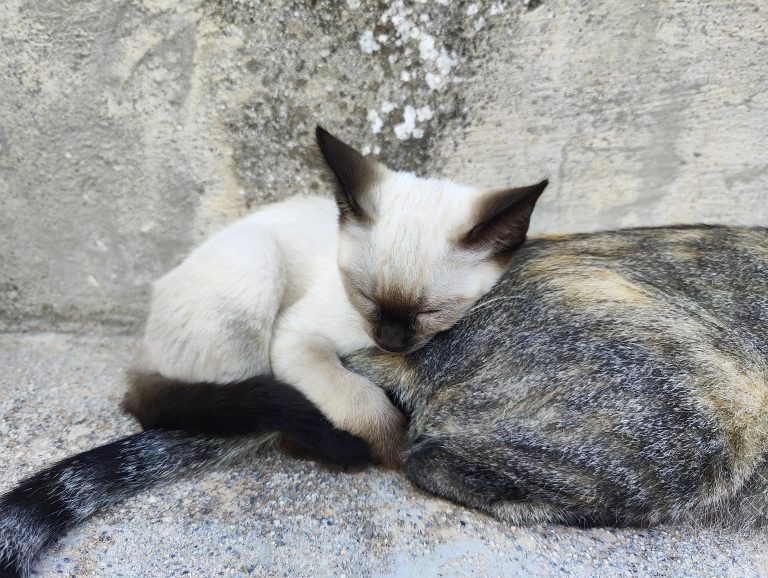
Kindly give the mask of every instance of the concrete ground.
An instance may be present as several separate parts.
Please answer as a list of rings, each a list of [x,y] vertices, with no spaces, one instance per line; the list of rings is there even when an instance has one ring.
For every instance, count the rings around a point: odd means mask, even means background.
[[[741,535],[731,532],[685,528],[660,528],[652,530],[581,530],[558,527],[509,527],[483,515],[419,492],[400,474],[372,469],[352,475],[325,472],[316,465],[269,454],[248,463],[148,492],[99,514],[55,546],[37,566],[39,576],[102,576],[106,577],[221,576],[543,576],[555,574],[582,576],[768,576],[768,548],[765,534]],[[135,340],[125,336],[84,336],[45,334],[0,334],[0,460],[7,466],[0,470],[0,492],[45,464],[137,430],[135,424],[117,409],[123,387],[121,378]]]

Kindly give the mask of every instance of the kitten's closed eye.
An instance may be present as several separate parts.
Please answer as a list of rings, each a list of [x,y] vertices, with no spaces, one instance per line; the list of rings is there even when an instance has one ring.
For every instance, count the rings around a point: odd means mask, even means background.
[[[417,314],[417,316],[430,316],[434,317],[449,316],[453,314],[457,308],[461,304],[460,300],[453,298],[445,298],[438,300],[434,300],[430,303],[424,304],[424,309],[421,309]]]
[[[364,300],[370,303],[375,305],[375,303],[374,299],[364,292],[360,290],[357,290],[358,295]]]

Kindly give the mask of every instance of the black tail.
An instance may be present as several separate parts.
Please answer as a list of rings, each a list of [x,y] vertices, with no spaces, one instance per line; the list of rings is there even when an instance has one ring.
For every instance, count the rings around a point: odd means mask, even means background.
[[[0,578],[27,576],[33,561],[51,543],[98,510],[152,487],[235,461],[276,437],[269,432],[279,432],[292,438],[308,450],[342,465],[363,465],[369,461],[368,448],[362,440],[336,429],[315,407],[295,389],[265,376],[225,386],[207,384],[187,384],[154,378],[154,390],[148,380],[136,381],[124,404],[148,430],[68,458],[24,480],[0,498]],[[257,436],[237,437],[242,434],[262,434]]]
[[[343,466],[357,466],[366,464],[370,458],[367,446],[362,440],[335,428],[327,419],[301,392],[269,375],[258,376],[225,385],[209,383],[187,383],[154,375],[138,374],[131,376],[131,385],[124,401],[124,409],[138,420],[145,429],[159,428],[220,436],[245,435],[263,432],[277,432],[299,444],[307,452],[326,461]]]

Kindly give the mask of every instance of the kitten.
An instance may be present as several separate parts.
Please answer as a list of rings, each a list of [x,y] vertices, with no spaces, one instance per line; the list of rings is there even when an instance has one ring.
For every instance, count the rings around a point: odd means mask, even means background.
[[[434,335],[450,328],[501,276],[517,248],[524,242],[533,208],[548,181],[528,187],[491,192],[391,170],[365,157],[318,127],[317,141],[336,182],[335,200],[300,196],[265,208],[218,233],[155,284],[150,312],[124,405],[148,430],[62,461],[25,480],[0,498],[0,575],[25,576],[34,558],[59,536],[97,510],[147,488],[234,460],[282,435],[324,458],[345,465],[366,463],[369,450],[357,435],[370,444],[373,457],[385,465],[398,466],[403,439],[403,417],[379,386],[342,366],[338,358],[375,345],[400,357],[424,346]]]
[[[393,170],[359,153],[318,126],[317,142],[337,185],[334,199],[299,196],[264,208],[216,234],[154,285],[151,308],[126,406],[144,425],[168,427],[142,399],[153,397],[152,387],[183,388],[183,382],[230,383],[268,373],[300,390],[337,427],[369,442],[374,459],[388,466],[397,467],[402,446],[404,419],[381,388],[340,365],[339,357],[375,345],[386,351],[407,354],[423,346],[437,333],[447,330],[501,277],[514,251],[524,242],[534,205],[548,183],[498,191],[485,191],[444,180],[428,179]]]

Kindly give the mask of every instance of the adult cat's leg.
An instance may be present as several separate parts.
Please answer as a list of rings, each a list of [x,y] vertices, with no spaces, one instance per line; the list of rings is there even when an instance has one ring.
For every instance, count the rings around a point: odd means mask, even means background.
[[[464,455],[471,445],[446,439],[427,439],[419,439],[405,455],[405,471],[409,478],[419,487],[433,494],[485,512],[516,525],[526,525],[540,523],[563,523],[582,527],[622,525],[607,511],[603,511],[591,504],[578,505],[573,503],[572,497],[565,495],[563,503],[545,484],[538,484],[523,473],[526,457],[521,456],[520,469],[513,463],[498,464],[495,468],[492,459],[479,452],[473,455]],[[461,455],[455,452],[452,447],[461,449]],[[564,493],[569,494],[568,488],[563,488]]]

